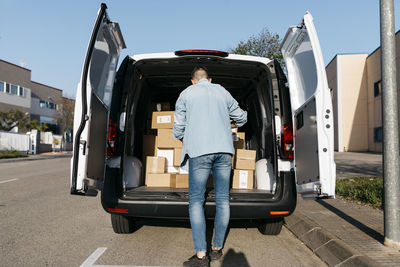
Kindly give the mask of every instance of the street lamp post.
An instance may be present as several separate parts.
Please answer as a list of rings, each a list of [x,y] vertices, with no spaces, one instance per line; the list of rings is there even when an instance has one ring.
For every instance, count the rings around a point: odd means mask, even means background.
[[[382,99],[383,144],[383,167],[384,189],[384,244],[391,247],[400,247],[400,169],[398,118],[398,112],[396,74],[396,57],[395,42],[394,19],[394,0],[380,0],[381,60]]]

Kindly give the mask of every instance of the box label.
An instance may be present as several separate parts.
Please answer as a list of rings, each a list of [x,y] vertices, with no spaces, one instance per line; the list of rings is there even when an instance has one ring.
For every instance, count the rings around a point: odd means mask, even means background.
[[[246,171],[240,170],[239,173],[239,188],[247,188],[248,186],[248,171]]]
[[[164,123],[171,123],[171,116],[169,115],[165,115],[167,116],[157,116],[157,123],[161,124]]]

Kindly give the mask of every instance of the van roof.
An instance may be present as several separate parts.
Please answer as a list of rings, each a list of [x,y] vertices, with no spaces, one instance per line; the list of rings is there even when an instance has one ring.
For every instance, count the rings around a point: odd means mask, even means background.
[[[162,53],[155,53],[137,54],[130,57],[136,61],[147,59],[151,59],[170,58],[177,58],[181,56],[176,56],[174,52],[166,52]],[[237,60],[250,61],[259,62],[265,64],[267,64],[272,61],[269,58],[263,57],[245,55],[231,54],[230,54],[225,58],[230,59]]]

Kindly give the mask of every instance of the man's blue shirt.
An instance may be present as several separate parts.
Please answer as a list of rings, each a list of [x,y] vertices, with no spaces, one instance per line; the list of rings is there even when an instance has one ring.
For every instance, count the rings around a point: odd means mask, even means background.
[[[174,116],[173,131],[174,138],[179,139],[183,139],[183,144],[181,162],[182,162],[186,154],[191,158],[213,153],[229,153],[233,155],[234,151],[230,121],[231,118],[239,128],[247,122],[247,112],[242,110],[239,106],[237,102],[225,88],[218,84],[213,84],[203,77],[197,84],[187,87],[180,95],[176,103]]]

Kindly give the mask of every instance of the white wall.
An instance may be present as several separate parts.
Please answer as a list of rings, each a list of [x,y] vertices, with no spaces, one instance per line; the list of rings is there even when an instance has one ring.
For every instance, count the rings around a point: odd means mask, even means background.
[[[13,133],[0,131],[0,151],[9,150],[14,150],[26,152],[29,150],[30,143],[30,139],[28,135],[24,134]]]

